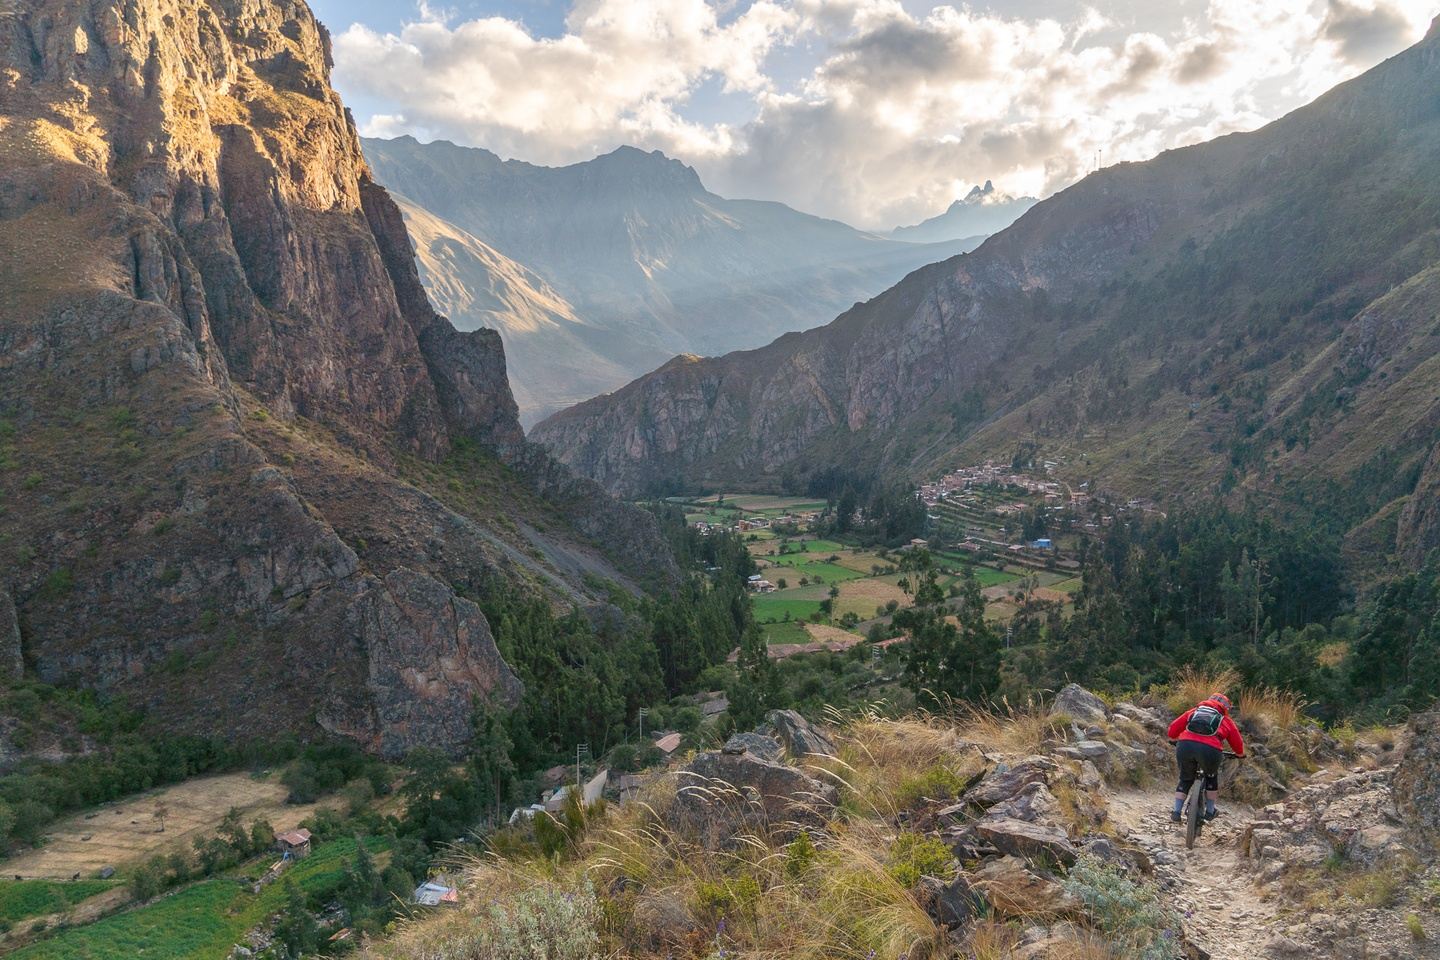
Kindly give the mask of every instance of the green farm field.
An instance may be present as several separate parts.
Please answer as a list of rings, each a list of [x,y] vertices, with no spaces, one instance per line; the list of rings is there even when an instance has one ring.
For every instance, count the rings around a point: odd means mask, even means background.
[[[792,620],[788,622],[768,623],[761,625],[761,629],[768,645],[783,644],[803,644],[811,642],[812,638],[802,622]]]
[[[31,918],[62,912],[83,901],[118,886],[118,881],[86,880],[67,882],[40,880],[0,882],[0,922],[13,923]]]
[[[791,620],[806,620],[813,614],[819,611],[822,598],[808,599],[795,595],[810,591],[792,590],[754,597],[754,618],[761,623],[785,621],[787,614]]]
[[[109,917],[90,925],[72,928],[11,954],[15,960],[131,960],[140,956],[149,960],[194,960],[225,957],[245,932],[279,910],[285,902],[284,880],[254,895],[232,875],[205,880],[144,906]],[[342,883],[347,865],[355,850],[355,840],[337,839],[317,847],[314,854],[287,872],[307,895],[327,896]],[[381,852],[386,842],[378,838],[366,843],[371,851]]]

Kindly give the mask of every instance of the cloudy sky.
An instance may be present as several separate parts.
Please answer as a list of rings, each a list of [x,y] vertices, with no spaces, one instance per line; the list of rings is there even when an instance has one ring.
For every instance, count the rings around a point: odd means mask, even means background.
[[[336,81],[366,135],[446,139],[541,164],[576,163],[625,143],[663,151],[696,167],[710,188],[727,196],[771,199],[872,229],[931,217],[987,177],[1008,193],[1046,196],[1088,174],[1103,151],[1103,163],[1148,158],[1163,150],[1262,125],[1421,39],[1440,0],[983,0],[937,4],[936,0],[435,0],[310,0],[336,39]]]

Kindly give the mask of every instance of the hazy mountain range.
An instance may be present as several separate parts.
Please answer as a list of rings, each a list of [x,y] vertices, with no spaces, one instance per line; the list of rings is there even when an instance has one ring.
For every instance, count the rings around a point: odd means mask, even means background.
[[[554,416],[531,432],[564,461],[618,492],[791,480],[827,466],[913,477],[988,457],[1056,459],[1065,474],[1139,496],[1183,497],[1219,494],[1338,522],[1372,558],[1397,550],[1414,560],[1440,544],[1440,182],[1434,167],[1440,148],[1440,35],[1438,26],[1417,46],[1261,130],[1103,170],[1038,206],[976,251],[927,268],[820,329],[785,336],[763,349],[707,360],[677,360],[624,389]]]
[[[414,236],[423,280],[441,312],[463,330],[493,327],[504,340],[516,394],[525,422],[622,385],[679,354],[713,355],[762,345],[780,334],[823,324],[840,311],[887,288],[914,269],[977,246],[981,237],[945,237],[942,243],[899,242],[798,212],[781,204],[721,198],[706,190],[694,170],[661,154],[626,148],[571,167],[550,168],[501,159],[489,151],[406,139],[364,141],[364,150],[378,180],[398,195]]]
[[[1033,197],[1017,198],[998,192],[992,182],[987,180],[983,186],[975,186],[965,198],[954,201],[944,213],[913,226],[896,228],[890,235],[894,239],[924,243],[941,242],[953,239],[992,235],[1006,229],[1039,201]]]

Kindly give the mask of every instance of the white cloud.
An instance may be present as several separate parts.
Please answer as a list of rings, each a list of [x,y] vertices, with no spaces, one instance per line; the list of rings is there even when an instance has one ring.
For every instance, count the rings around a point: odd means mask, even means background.
[[[890,0],[656,0],[576,0],[559,39],[537,38],[516,21],[494,18],[460,22],[427,6],[421,19],[388,36],[356,25],[336,39],[341,86],[394,106],[366,122],[367,133],[445,136],[537,162],[570,163],[623,143],[664,150],[696,165],[712,188],[733,195],[782,200],[807,210],[877,227],[923,219],[988,177],[1010,193],[1047,193],[1086,174],[1099,150],[1110,161],[1146,159],[1163,149],[1258,125],[1419,39],[1428,23],[1428,0],[1209,0],[1204,16],[1171,30],[1136,27],[1101,0],[1070,3],[1052,19],[1021,19],[945,3],[920,16]],[[706,82],[750,102],[750,117],[734,123],[707,118],[690,101]]]

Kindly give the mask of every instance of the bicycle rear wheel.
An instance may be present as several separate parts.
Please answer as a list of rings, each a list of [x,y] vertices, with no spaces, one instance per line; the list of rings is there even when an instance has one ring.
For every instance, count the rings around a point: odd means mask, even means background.
[[[1193,849],[1195,843],[1199,838],[1203,830],[1203,815],[1204,811],[1205,783],[1203,778],[1197,778],[1189,793],[1185,817],[1186,831],[1186,849]]]

